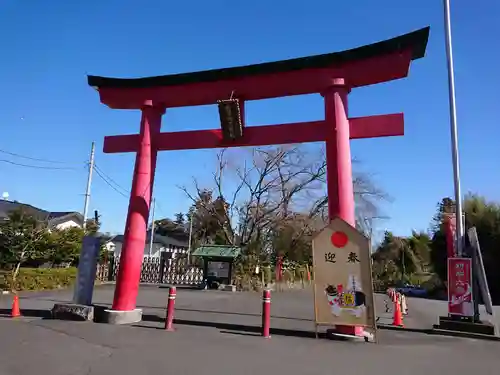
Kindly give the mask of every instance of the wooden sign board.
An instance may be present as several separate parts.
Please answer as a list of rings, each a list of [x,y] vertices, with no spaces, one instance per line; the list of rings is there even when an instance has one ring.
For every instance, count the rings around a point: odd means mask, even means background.
[[[316,326],[320,325],[329,326],[341,325],[348,326],[360,326],[371,328],[374,335],[376,324],[371,266],[371,250],[370,241],[365,236],[343,220],[336,218],[318,234],[313,238],[312,247],[314,273],[314,292],[315,322]]]

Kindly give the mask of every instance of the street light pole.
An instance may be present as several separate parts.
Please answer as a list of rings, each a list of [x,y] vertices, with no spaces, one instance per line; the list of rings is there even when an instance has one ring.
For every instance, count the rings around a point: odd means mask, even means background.
[[[155,224],[155,211],[156,201],[154,197],[152,200],[152,207],[151,226],[150,238],[149,247],[149,255],[151,258],[152,254],[152,250],[154,242]]]
[[[458,137],[456,115],[456,110],[455,89],[452,45],[450,7],[450,0],[443,0],[444,10],[445,32],[445,38],[448,74],[449,98],[450,125],[451,141],[451,146],[454,180],[454,186],[456,210],[456,245],[458,256],[463,256],[463,250],[464,228],[462,216],[462,198],[460,182],[459,154],[458,145]]]
[[[190,217],[190,227],[189,231],[188,256],[188,263],[190,263],[190,257],[192,249],[191,245],[192,241],[193,220],[194,213],[195,212],[193,212]]]

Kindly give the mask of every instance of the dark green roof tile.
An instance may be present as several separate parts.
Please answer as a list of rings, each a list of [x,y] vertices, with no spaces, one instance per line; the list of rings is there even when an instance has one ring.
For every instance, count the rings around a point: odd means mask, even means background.
[[[140,88],[181,85],[205,82],[209,82],[247,77],[252,75],[281,73],[304,69],[315,69],[329,67],[333,65],[353,62],[382,55],[411,50],[411,57],[413,61],[424,56],[428,40],[430,27],[426,27],[419,30],[390,39],[344,51],[278,61],[236,67],[161,76],[140,78],[113,78],[88,75],[88,84],[93,87],[126,88]]]
[[[241,252],[241,248],[232,246],[214,245],[205,245],[197,248],[192,254],[193,256],[208,257],[217,257],[236,258]]]

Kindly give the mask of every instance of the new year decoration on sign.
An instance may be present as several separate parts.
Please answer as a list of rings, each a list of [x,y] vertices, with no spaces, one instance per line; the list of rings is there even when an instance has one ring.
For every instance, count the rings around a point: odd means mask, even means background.
[[[375,318],[373,289],[371,269],[370,242],[365,236],[343,220],[336,218],[318,234],[314,238],[312,242],[314,275],[314,289],[315,321],[316,325],[333,326],[337,325],[360,326],[371,327],[375,331]]]

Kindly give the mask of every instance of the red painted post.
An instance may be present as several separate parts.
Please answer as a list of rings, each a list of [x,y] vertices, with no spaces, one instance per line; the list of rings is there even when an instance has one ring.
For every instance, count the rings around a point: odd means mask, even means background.
[[[330,88],[324,93],[325,119],[328,129],[326,141],[327,181],[329,221],[338,217],[355,227],[355,211],[350,146],[350,128],[348,116],[348,102],[347,97],[350,90],[344,79],[334,79]],[[338,333],[353,335],[362,335],[364,330],[363,327],[353,326],[337,326]]]
[[[165,323],[165,330],[170,331],[174,331],[173,325],[175,306],[176,292],[176,288],[177,287],[173,286],[169,288],[169,293],[167,307]]]
[[[448,214],[445,218],[445,230],[446,242],[447,252],[448,258],[452,258],[457,256],[456,241],[456,214]]]
[[[153,181],[154,171],[156,164],[156,151],[152,145],[156,136],[160,132],[161,118],[164,112],[164,108],[158,108],[148,105],[143,108],[142,113],[140,132],[140,143],[137,152],[125,231],[123,247],[121,252],[119,268],[113,302],[112,310],[123,311],[130,311],[135,309],[139,285],[141,269],[143,258],[152,189],[151,185]]]
[[[262,336],[265,338],[270,338],[270,323],[271,301],[271,292],[268,288],[263,291],[262,306]]]
[[[396,290],[393,288],[391,288],[391,299],[393,303],[395,303],[397,295]]]
[[[276,281],[277,283],[281,283],[282,282],[283,270],[283,258],[282,256],[278,256],[276,264],[275,274]]]

